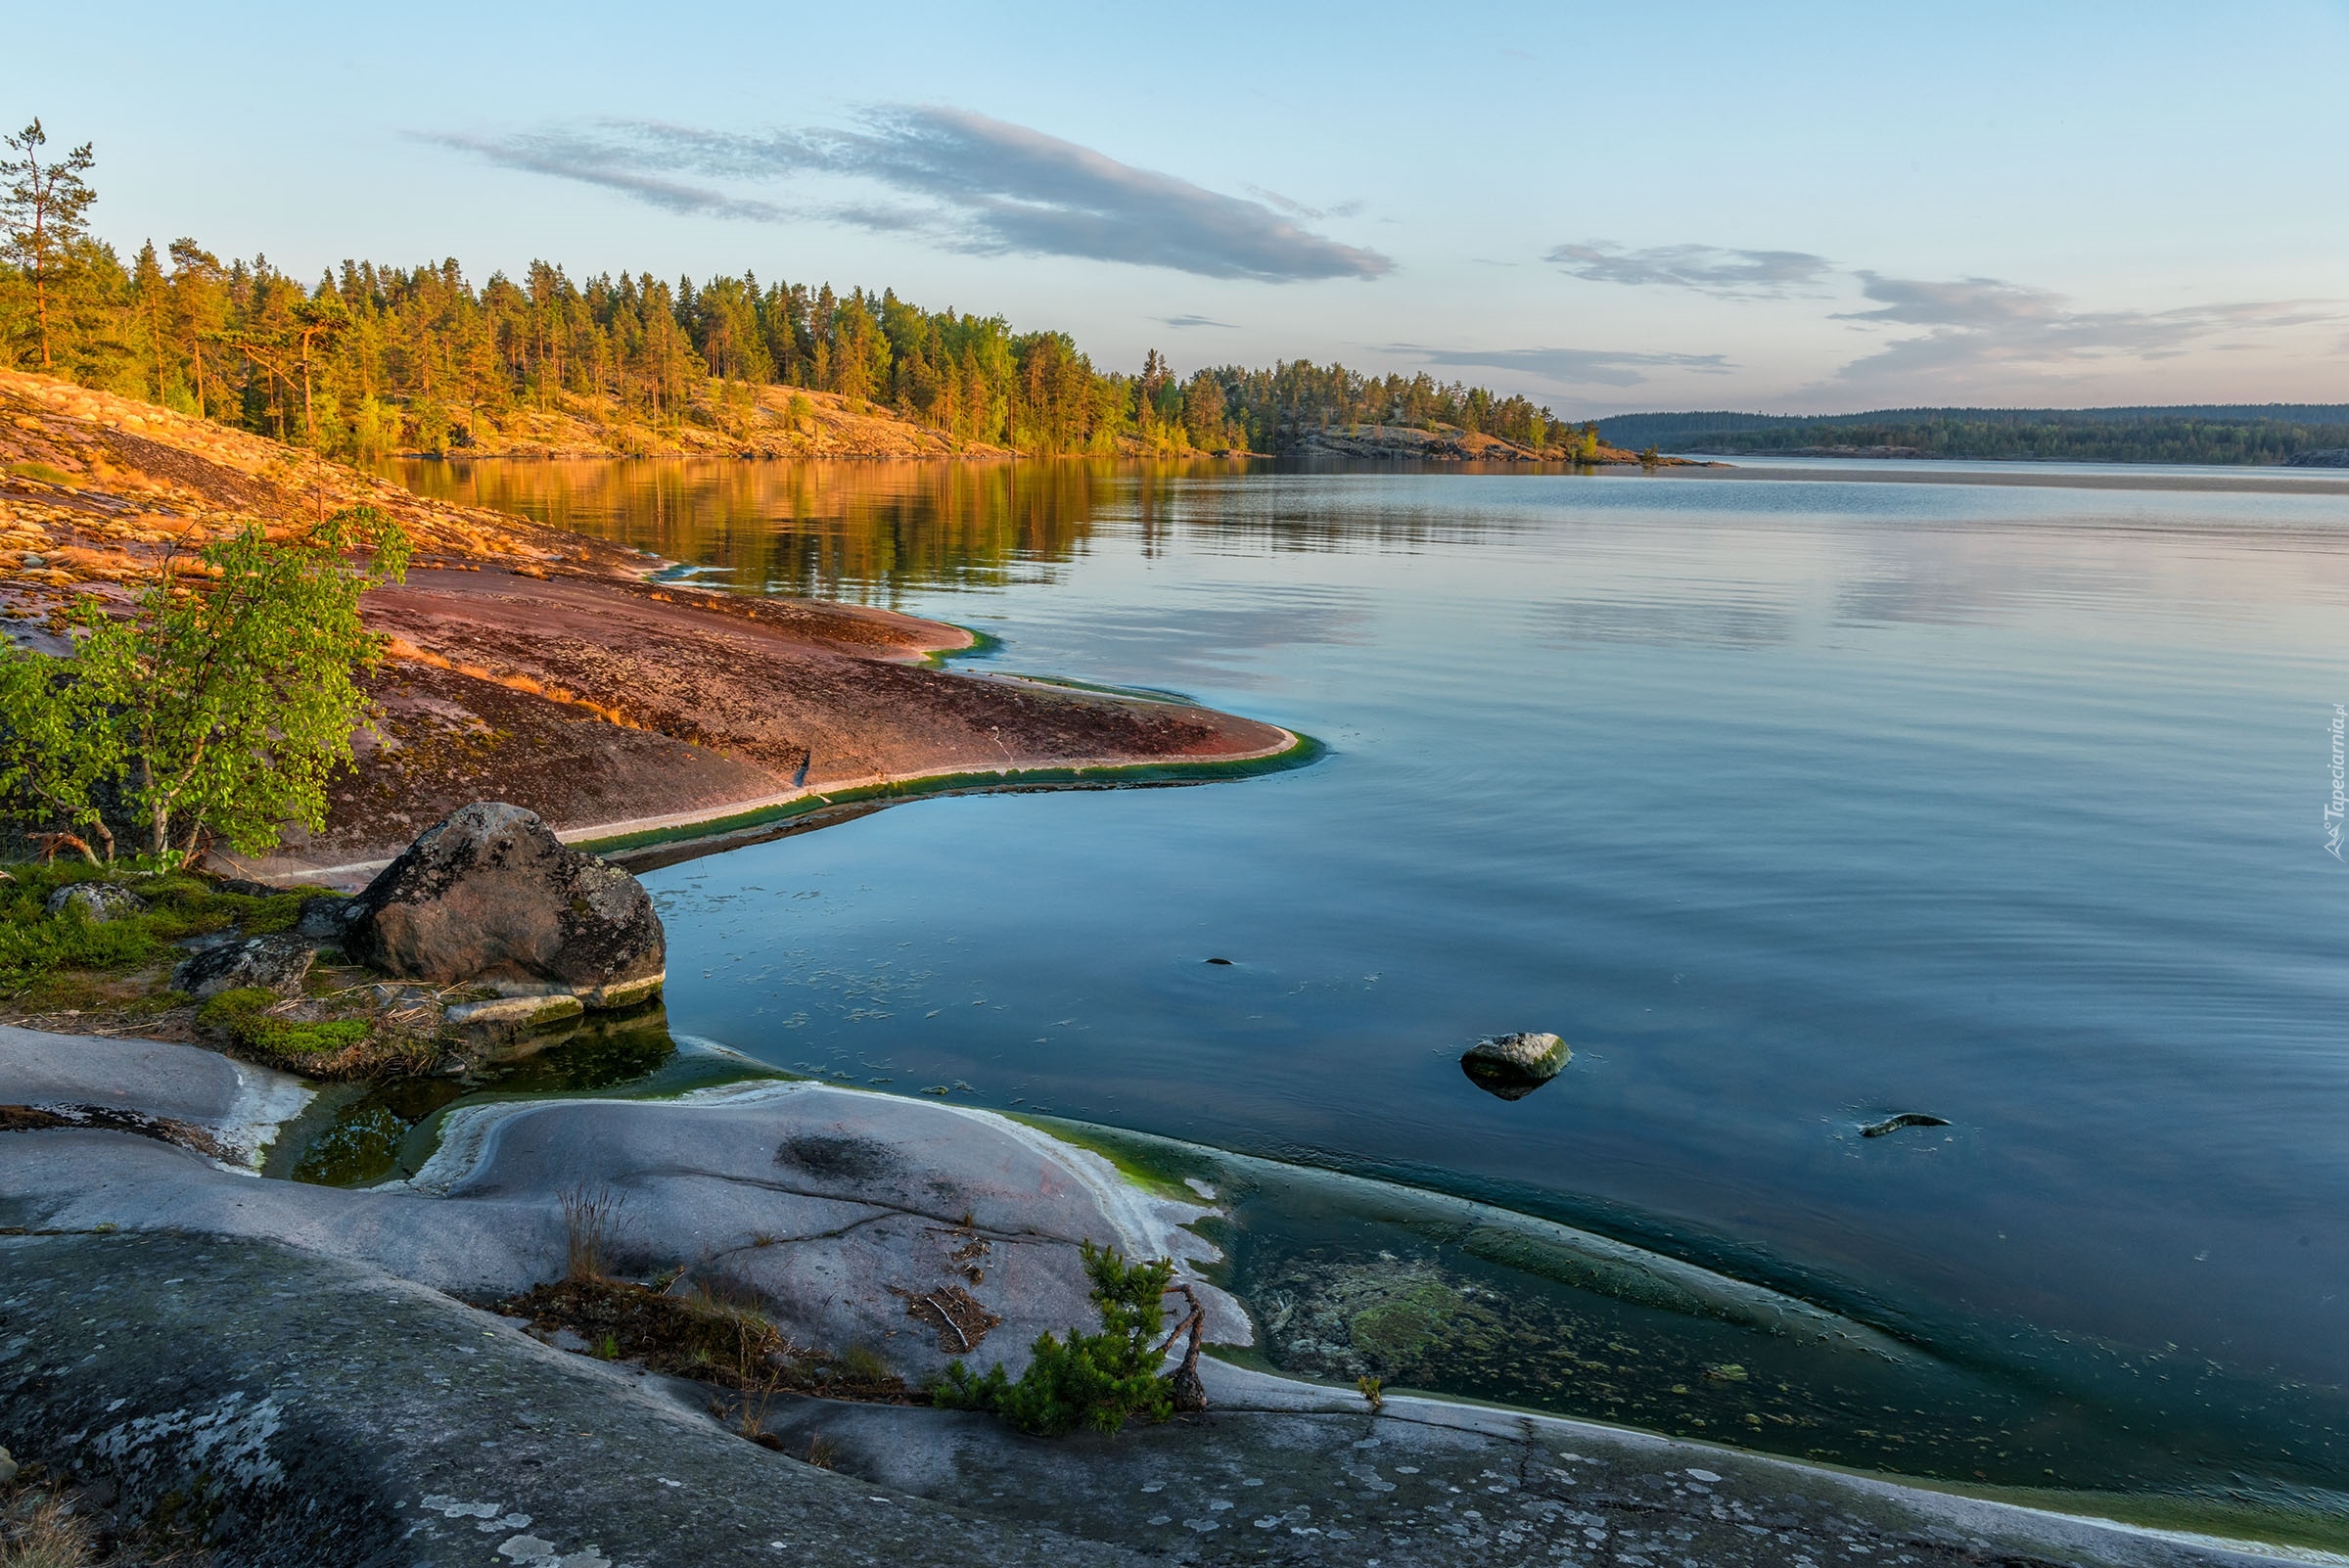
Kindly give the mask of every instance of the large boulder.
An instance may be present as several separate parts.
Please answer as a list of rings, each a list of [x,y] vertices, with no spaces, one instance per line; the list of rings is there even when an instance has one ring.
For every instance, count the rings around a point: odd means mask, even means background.
[[[665,975],[665,935],[648,894],[629,873],[562,844],[536,813],[506,803],[479,803],[461,808],[424,834],[352,901],[342,942],[349,956],[391,975],[443,984],[477,981],[565,988],[590,1007],[615,1007],[646,999],[660,991]]]

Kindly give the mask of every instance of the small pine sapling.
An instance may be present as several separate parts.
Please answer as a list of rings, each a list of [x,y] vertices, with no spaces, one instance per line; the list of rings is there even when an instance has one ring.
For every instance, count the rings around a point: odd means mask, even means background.
[[[1156,1371],[1164,1351],[1156,1344],[1163,1321],[1163,1297],[1174,1274],[1171,1259],[1128,1264],[1116,1250],[1084,1243],[1081,1250],[1102,1326],[1099,1334],[1071,1330],[1065,1341],[1048,1332],[1034,1342],[1032,1362],[1015,1383],[998,1363],[982,1377],[955,1360],[933,1390],[934,1403],[943,1407],[992,1411],[1022,1431],[1042,1436],[1060,1436],[1082,1426],[1113,1435],[1129,1420],[1164,1421],[1174,1412],[1173,1382]]]

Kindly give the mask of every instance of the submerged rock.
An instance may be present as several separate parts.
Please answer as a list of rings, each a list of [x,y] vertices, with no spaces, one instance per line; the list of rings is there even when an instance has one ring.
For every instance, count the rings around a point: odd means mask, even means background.
[[[1869,1138],[1879,1137],[1907,1128],[1916,1127],[1927,1128],[1952,1126],[1947,1119],[1924,1113],[1905,1112],[1863,1126],[1859,1130],[1863,1137]]]
[[[1571,1050],[1558,1035],[1545,1032],[1523,1032],[1482,1038],[1460,1058],[1465,1075],[1482,1089],[1507,1100],[1522,1098],[1554,1078],[1571,1057]]]
[[[467,805],[422,835],[352,901],[342,944],[352,958],[392,975],[445,984],[472,980],[550,982],[568,989],[591,1009],[631,1004],[657,994],[665,977],[665,935],[648,894],[630,873],[562,844],[536,813],[503,802]]]
[[[60,916],[73,910],[90,924],[102,924],[145,912],[148,906],[145,900],[128,890],[113,883],[92,881],[73,884],[60,889],[50,896],[43,907],[50,916]]]
[[[230,990],[259,988],[289,996],[300,992],[316,957],[315,945],[296,936],[268,935],[213,945],[185,959],[173,970],[172,989],[204,1000]]]

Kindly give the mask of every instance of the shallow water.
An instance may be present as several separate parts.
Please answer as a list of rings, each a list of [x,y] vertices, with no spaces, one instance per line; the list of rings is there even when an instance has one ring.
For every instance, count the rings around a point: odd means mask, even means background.
[[[1200,788],[933,800],[651,874],[672,940],[670,1021],[783,1067],[1109,1124],[1478,1199],[1631,1239],[1819,1303],[1960,1358],[2069,1342],[2120,1381],[2190,1383],[2247,1470],[2337,1487],[2349,1367],[2349,1159],[2345,868],[2325,847],[2335,703],[2348,702],[2349,499],[2293,485],[2115,490],[2006,469],[1995,484],[1833,479],[1185,469],[636,463],[414,466],[409,482],[675,555],[738,591],[826,592],[970,624],[1001,640],[995,667],[1176,691],[1311,733],[1331,750],[1309,769]],[[1478,1091],[1455,1059],[1480,1033],[1554,1028],[1576,1051],[1559,1080],[1514,1104]],[[1863,1140],[1858,1125],[1905,1110],[1952,1122]]]

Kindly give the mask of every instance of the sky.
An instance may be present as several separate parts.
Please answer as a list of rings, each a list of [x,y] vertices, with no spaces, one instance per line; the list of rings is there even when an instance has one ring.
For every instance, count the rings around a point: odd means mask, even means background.
[[[545,257],[578,277],[619,270],[859,286],[1072,334],[1098,365],[1134,370],[1154,346],[1178,369],[1303,358],[1521,391],[1572,418],[1647,408],[1824,412],[1895,406],[2349,401],[2349,0],[2005,4],[1586,4],[1056,6],[630,5],[169,6],[135,0],[103,11],[29,7],[13,22],[2,111],[12,128],[38,114],[56,144],[96,143],[99,233],[125,249],[183,236],[308,277],[350,257],[414,265],[453,255],[476,280]]]

